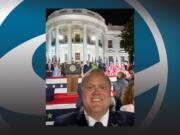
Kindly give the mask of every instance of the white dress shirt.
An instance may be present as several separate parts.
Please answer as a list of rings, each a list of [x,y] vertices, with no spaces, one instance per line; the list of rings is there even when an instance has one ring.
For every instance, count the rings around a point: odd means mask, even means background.
[[[100,121],[95,120],[95,119],[88,115],[86,111],[84,111],[85,117],[89,126],[92,127],[93,127],[96,122],[101,122],[105,128],[106,127],[108,126],[109,114],[109,110],[105,113],[106,114],[102,116],[100,120]]]

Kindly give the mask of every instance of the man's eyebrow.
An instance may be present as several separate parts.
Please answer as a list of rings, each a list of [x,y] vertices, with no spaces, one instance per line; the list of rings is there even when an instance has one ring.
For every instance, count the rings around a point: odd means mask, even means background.
[[[88,85],[93,85],[95,84],[89,83],[85,84]]]

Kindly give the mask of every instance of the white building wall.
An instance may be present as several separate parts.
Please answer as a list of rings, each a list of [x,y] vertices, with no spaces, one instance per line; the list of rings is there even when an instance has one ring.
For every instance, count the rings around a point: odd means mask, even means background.
[[[83,44],[72,44],[72,55],[74,62],[75,60],[75,53],[80,53],[80,61],[83,61]]]
[[[80,53],[80,61],[83,61],[83,44],[72,44],[72,56],[74,61],[75,59],[75,53]],[[61,44],[60,47],[60,51],[61,49],[60,54],[60,60],[61,62],[65,62],[65,54],[68,54],[68,44]],[[95,45],[88,45],[87,48],[87,54],[91,55],[90,56],[90,61],[95,61]],[[103,49],[101,48],[99,48],[99,57],[100,55],[102,59],[103,57]],[[55,48],[51,48],[53,52],[54,50],[55,52]],[[56,54],[54,53],[56,52],[52,53],[52,57]]]
[[[60,47],[60,60],[61,62],[65,62],[65,54],[68,54],[68,44],[61,44]]]
[[[125,59],[125,61],[129,61],[129,57],[128,53],[124,52],[124,49],[122,48],[120,48],[120,41],[123,39],[120,37],[116,37],[119,35],[115,34],[112,34],[112,31],[111,34],[105,34],[104,37],[105,37],[104,40],[105,48],[104,46],[105,50],[105,59],[107,60],[105,60],[106,62],[110,55],[111,57],[112,55],[114,62],[114,64],[118,63],[121,64],[121,57],[123,56]],[[108,40],[112,40],[112,48],[108,48]],[[126,62],[125,64],[127,64]]]

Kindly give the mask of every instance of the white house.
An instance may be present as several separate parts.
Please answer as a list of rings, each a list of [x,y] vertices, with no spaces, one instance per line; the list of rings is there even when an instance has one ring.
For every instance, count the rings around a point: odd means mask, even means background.
[[[46,55],[47,59],[60,60],[60,62],[65,62],[70,63],[73,61],[79,61],[77,62],[83,61],[85,64],[88,59],[90,61],[101,60],[106,63],[111,63],[115,64],[117,63],[122,65],[129,61],[129,55],[122,49],[120,45],[121,37],[120,37],[123,26],[106,25],[105,20],[101,15],[92,11],[85,9],[61,9],[56,11],[49,15],[46,24],[47,37],[46,50]]]

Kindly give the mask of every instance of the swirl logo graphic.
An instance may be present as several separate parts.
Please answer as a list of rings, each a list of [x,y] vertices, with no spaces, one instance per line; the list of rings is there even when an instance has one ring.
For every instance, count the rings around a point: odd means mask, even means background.
[[[0,73],[1,77],[0,82],[0,105],[1,107],[13,112],[20,113],[28,115],[41,116],[45,115],[44,111],[45,101],[45,81],[35,73],[33,68],[32,61],[33,56],[37,49],[41,45],[46,41],[45,34],[40,34],[26,40],[17,45],[12,49],[9,50],[6,54],[1,57],[0,62],[0,66],[1,68]],[[147,115],[143,122],[143,127],[147,127],[152,121],[158,112],[164,97],[166,86],[168,73],[167,58],[165,47],[161,34],[156,24],[151,16],[143,6],[136,0],[123,0],[128,4],[135,9],[137,13],[141,16],[149,28],[152,34],[156,44],[158,50],[159,56],[159,62],[135,74],[136,96],[140,95],[144,93],[154,86],[158,84],[159,85],[157,94],[151,109]],[[2,29],[3,23],[7,20],[9,15],[16,10],[17,7],[24,3],[22,0],[16,0],[6,1],[4,0],[0,2],[0,32]],[[3,126],[7,124],[0,114],[0,122]],[[16,26],[14,23],[13,25],[15,28]],[[26,25],[31,25],[30,23]]]

